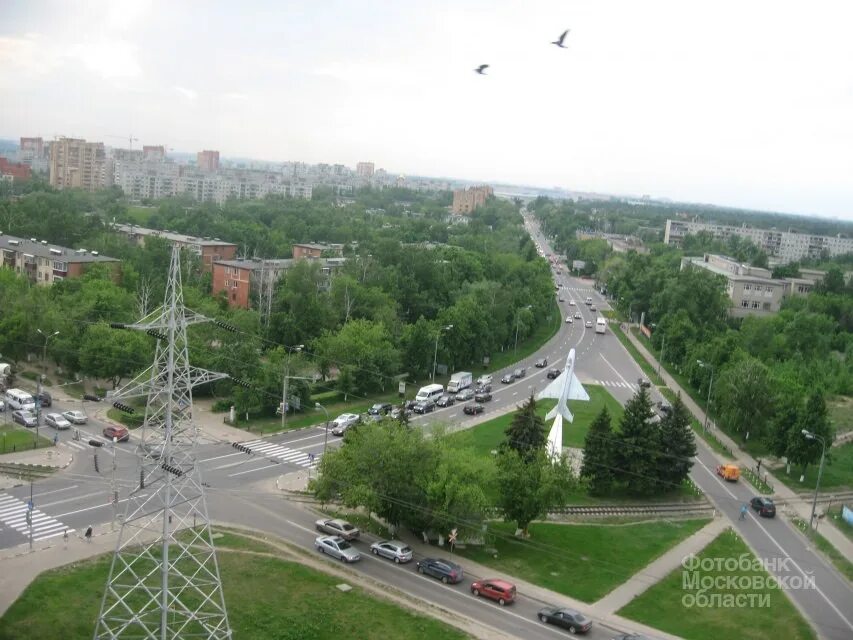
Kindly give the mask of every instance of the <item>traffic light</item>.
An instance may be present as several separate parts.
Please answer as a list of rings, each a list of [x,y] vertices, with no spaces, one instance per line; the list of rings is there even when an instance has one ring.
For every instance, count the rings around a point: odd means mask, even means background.
[[[214,320],[213,323],[217,326],[225,330],[230,332],[237,333],[238,329],[235,327],[219,320]]]
[[[113,406],[123,412],[129,414],[134,414],[135,410],[130,406],[120,402],[113,402]]]
[[[99,469],[97,451],[94,455],[94,467],[96,472],[99,473]]]

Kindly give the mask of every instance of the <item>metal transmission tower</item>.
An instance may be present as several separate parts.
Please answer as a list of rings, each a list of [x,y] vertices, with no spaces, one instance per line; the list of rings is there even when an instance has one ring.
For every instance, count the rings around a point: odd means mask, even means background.
[[[164,306],[134,324],[113,326],[144,331],[157,339],[154,364],[117,392],[113,400],[147,396],[142,442],[138,449],[140,464],[140,485],[128,496],[126,512],[109,575],[94,636],[95,640],[122,638],[165,640],[196,638],[231,639],[231,634],[211,532],[203,485],[195,456],[197,429],[193,423],[192,388],[228,376],[191,367],[188,359],[187,326],[209,320],[184,308],[181,283],[179,249],[173,246]]]

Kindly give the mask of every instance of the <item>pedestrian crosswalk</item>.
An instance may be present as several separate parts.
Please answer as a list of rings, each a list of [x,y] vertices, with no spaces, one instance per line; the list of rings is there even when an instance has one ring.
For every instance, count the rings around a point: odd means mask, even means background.
[[[622,381],[616,380],[603,380],[591,379],[587,383],[602,386],[616,388],[626,388],[635,391],[638,389],[638,385]]]
[[[60,443],[60,446],[80,451],[91,449],[91,446],[85,443],[77,441],[71,440],[69,441],[64,441]]]
[[[264,456],[277,459],[287,463],[306,468],[315,468],[319,462],[320,454],[307,453],[301,450],[291,449],[263,439],[240,443],[255,453]]]
[[[29,539],[30,533],[30,526],[27,522],[27,515],[28,507],[27,503],[8,494],[0,494],[0,524],[16,531]],[[38,509],[32,509],[32,533],[33,541],[39,541],[62,535],[67,531],[70,535],[74,531],[59,521],[45,514]]]

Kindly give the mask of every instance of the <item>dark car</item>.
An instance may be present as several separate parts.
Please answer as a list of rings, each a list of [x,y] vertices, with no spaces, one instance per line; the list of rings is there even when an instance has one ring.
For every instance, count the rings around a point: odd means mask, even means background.
[[[467,404],[463,409],[463,413],[469,415],[473,415],[480,414],[484,412],[484,407],[480,404]]]
[[[501,378],[501,382],[505,384],[507,384],[512,383],[515,379],[515,375],[511,372],[506,374]]]
[[[125,427],[113,426],[108,426],[103,429],[103,436],[110,440],[116,438],[120,442],[124,442],[129,440],[129,431]]]
[[[12,421],[20,424],[26,427],[35,427],[38,425],[36,416],[27,410],[17,410],[12,412]]]
[[[443,394],[437,399],[436,404],[439,407],[448,407],[453,405],[455,401],[455,396],[447,394]]]
[[[651,387],[651,383],[648,379],[644,378],[638,378],[638,384],[640,388],[649,388]]]
[[[562,373],[562,369],[553,368],[548,371],[546,375],[547,379],[556,379]]]
[[[430,400],[424,400],[416,403],[413,409],[414,413],[425,414],[434,411],[435,407],[435,403]]]
[[[475,394],[475,402],[479,403],[483,403],[492,400],[492,394],[488,392],[482,392]]]
[[[455,400],[459,402],[464,402],[473,399],[475,392],[472,388],[467,388],[458,392],[455,397]]]
[[[526,369],[524,368],[518,368],[513,371],[513,375],[515,379],[520,379],[526,376]]]
[[[389,413],[393,408],[390,403],[377,403],[368,408],[368,414],[373,415],[385,415]]]
[[[513,584],[501,579],[490,579],[486,580],[479,580],[472,583],[471,588],[472,594],[477,597],[483,596],[496,601],[502,606],[514,602],[516,594],[516,588]]]
[[[44,408],[52,406],[52,398],[50,394],[46,391],[42,391],[36,395],[36,399],[38,402],[40,407]]]
[[[541,358],[535,361],[535,367],[539,368],[543,368],[547,366],[548,362],[547,358]]]
[[[429,575],[439,579],[444,583],[459,583],[463,578],[463,570],[461,566],[448,560],[440,558],[425,558],[417,563],[417,569],[419,573]]]
[[[772,499],[760,496],[751,499],[750,504],[753,509],[756,510],[761,517],[771,518],[775,517],[776,511],[775,505]]]
[[[541,622],[555,625],[566,629],[571,633],[585,633],[589,631],[592,625],[592,621],[580,613],[574,610],[566,608],[550,607],[544,607],[538,612],[538,617]]]
[[[492,390],[492,385],[490,384],[482,384],[477,386],[474,392],[475,393],[490,393]]]

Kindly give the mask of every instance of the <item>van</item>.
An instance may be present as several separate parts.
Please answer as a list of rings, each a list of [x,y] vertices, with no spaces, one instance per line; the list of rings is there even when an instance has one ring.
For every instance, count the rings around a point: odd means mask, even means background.
[[[591,305],[593,301],[591,297],[586,297],[585,303],[588,305]]]
[[[428,400],[434,402],[444,393],[444,387],[439,384],[431,384],[420,388],[415,398],[416,402],[420,403]]]
[[[476,386],[479,387],[492,384],[493,380],[493,376],[490,374],[485,374],[478,377],[476,382]]]
[[[6,391],[5,396],[6,403],[13,409],[18,410],[35,410],[35,400],[31,394],[22,390],[15,388]]]

